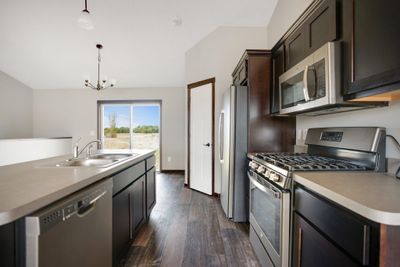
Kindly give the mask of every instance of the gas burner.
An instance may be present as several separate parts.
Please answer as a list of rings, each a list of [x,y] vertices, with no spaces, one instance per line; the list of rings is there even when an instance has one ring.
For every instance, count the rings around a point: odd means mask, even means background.
[[[365,170],[365,167],[357,165],[345,160],[339,160],[327,157],[315,155],[311,155],[303,153],[256,153],[254,157],[258,158],[267,163],[269,163],[289,171],[346,171]]]

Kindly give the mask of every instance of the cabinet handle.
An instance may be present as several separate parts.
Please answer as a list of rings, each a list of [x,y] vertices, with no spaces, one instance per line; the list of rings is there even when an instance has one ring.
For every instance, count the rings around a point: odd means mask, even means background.
[[[299,225],[298,232],[298,243],[297,260],[297,267],[301,267],[301,263],[302,247],[302,240],[303,236],[302,231],[302,229]]]
[[[133,209],[132,200],[131,193],[128,194],[129,206],[129,229],[130,239],[134,238],[133,237],[133,233],[132,228],[133,225],[132,220],[132,213],[133,215],[132,207]]]
[[[364,225],[363,230],[363,265],[369,265],[369,261],[370,255],[369,256],[370,246],[370,228],[368,225]]]
[[[147,206],[145,195],[146,194],[145,189],[145,184],[143,179],[142,182],[142,216],[143,220],[144,220],[146,212]]]

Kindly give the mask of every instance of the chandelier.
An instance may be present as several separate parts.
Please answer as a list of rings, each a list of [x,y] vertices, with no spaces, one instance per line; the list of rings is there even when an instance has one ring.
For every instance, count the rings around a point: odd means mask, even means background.
[[[98,59],[97,64],[98,62],[97,75],[98,75],[97,79],[97,83],[98,84],[94,85],[88,80],[85,80],[85,86],[99,91],[110,87],[114,87],[115,85],[115,80],[113,79],[108,83],[107,79],[100,80],[101,75],[100,74],[100,69],[101,57],[100,50],[104,47],[100,44],[97,44],[96,47],[98,50]]]

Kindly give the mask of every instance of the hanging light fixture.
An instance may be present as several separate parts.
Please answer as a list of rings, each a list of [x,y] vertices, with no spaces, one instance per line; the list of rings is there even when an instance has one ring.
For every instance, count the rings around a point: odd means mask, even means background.
[[[87,8],[87,0],[85,0],[85,7],[81,12],[80,16],[77,21],[79,26],[84,29],[87,30],[93,30],[94,28],[94,27],[90,14],[89,10]]]
[[[111,79],[110,83],[108,83],[107,79],[100,80],[101,75],[100,73],[100,69],[101,57],[100,50],[104,47],[100,44],[97,44],[96,47],[98,50],[98,70],[97,68],[98,74],[97,83],[98,84],[94,85],[88,80],[85,80],[85,86],[99,91],[110,87],[114,87],[116,82],[115,81],[114,79]]]

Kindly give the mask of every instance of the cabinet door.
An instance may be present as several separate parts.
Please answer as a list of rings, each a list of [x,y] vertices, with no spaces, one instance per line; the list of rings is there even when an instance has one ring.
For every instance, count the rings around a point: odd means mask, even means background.
[[[131,192],[129,188],[128,188],[113,197],[113,266],[116,266],[127,251],[129,247],[132,236],[131,225]]]
[[[280,110],[279,103],[279,76],[284,73],[285,69],[285,54],[284,45],[282,45],[274,51],[272,56],[273,72],[273,80],[271,96],[271,114],[275,114],[279,113],[279,108]]]
[[[150,215],[151,211],[154,206],[156,202],[156,176],[155,169],[153,168],[147,172],[146,177],[146,199],[147,213],[147,217]]]
[[[16,266],[15,257],[15,225],[14,223],[10,223],[0,227],[0,266],[8,267],[12,267]]]
[[[398,15],[400,8],[400,1],[384,0],[353,0],[353,31],[352,54],[352,67],[351,84],[346,93],[354,93],[384,86],[400,82],[400,24],[398,20]]]
[[[293,266],[314,267],[318,267],[322,266],[327,267],[335,267],[339,266],[346,267],[359,266],[346,255],[315,229],[306,221],[296,213],[294,213],[294,224],[293,247]]]
[[[286,65],[288,69],[292,67],[298,63],[308,55],[307,42],[307,29],[306,25],[303,25],[297,30],[289,36],[287,40],[285,41],[286,57]]]
[[[334,41],[337,37],[337,11],[336,0],[325,0],[319,5],[299,27],[299,28],[290,35],[285,42],[286,56],[286,64],[287,68],[291,68],[327,42]]]
[[[131,194],[131,205],[132,211],[131,209],[132,230],[130,230],[134,233],[136,232],[144,221],[145,217],[145,176],[143,175],[142,177],[137,180],[132,184],[130,188]]]
[[[306,30],[307,38],[307,45],[306,49],[308,50],[307,54],[310,54],[328,42],[333,41],[337,38],[337,13],[336,0],[325,0],[311,15],[306,22],[307,32]]]

